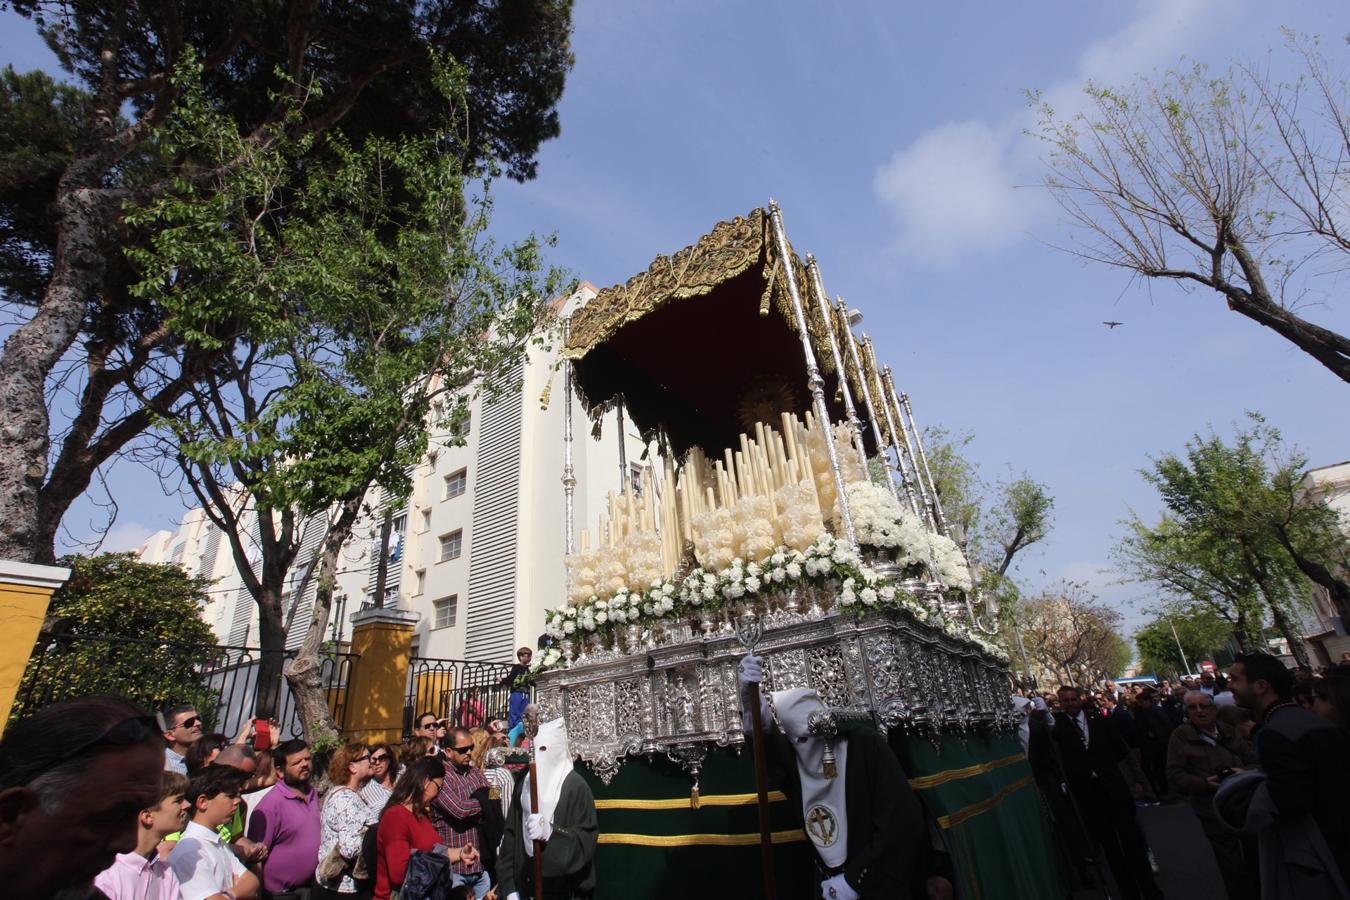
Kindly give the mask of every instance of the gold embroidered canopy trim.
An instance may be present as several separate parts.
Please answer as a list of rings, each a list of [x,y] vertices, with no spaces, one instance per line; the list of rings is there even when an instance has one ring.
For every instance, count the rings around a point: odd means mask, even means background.
[[[785,274],[773,236],[767,211],[757,208],[746,215],[720,222],[697,242],[669,256],[659,255],[646,270],[619,284],[604,289],[572,315],[563,356],[577,361],[610,339],[626,325],[654,312],[673,301],[705,295],[754,267],[760,268],[764,285],[759,307],[762,315],[774,308],[795,332],[797,328]],[[789,246],[791,262],[818,362],[823,372],[833,373],[835,367],[828,334],[806,268]],[[828,303],[839,340],[852,339],[846,326]],[[860,393],[854,372],[849,372],[855,395]],[[841,352],[848,353],[841,342]]]

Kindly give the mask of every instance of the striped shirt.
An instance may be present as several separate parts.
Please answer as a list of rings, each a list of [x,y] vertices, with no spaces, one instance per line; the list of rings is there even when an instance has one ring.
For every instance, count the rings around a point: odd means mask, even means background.
[[[481,770],[471,766],[462,771],[448,761],[445,765],[445,778],[440,791],[432,803],[434,824],[439,835],[446,846],[453,848],[473,847],[481,851],[480,824],[482,816],[482,806],[473,794],[480,789],[486,791],[489,785]],[[456,861],[450,865],[453,872],[466,875],[482,872],[481,857],[471,865]]]

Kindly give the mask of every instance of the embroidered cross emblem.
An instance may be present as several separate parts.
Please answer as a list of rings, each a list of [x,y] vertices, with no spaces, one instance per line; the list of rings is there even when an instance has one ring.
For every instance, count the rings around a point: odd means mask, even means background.
[[[822,847],[828,847],[834,844],[837,838],[837,822],[833,812],[821,805],[816,805],[806,815],[806,829],[814,843]]]

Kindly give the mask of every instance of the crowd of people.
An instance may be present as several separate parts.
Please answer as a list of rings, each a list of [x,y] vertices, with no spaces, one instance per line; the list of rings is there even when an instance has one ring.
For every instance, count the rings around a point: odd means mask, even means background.
[[[587,782],[574,772],[563,720],[545,723],[532,740],[508,720],[492,719],[466,694],[465,716],[418,715],[402,744],[349,740],[319,754],[302,739],[258,740],[279,733],[274,726],[233,736],[206,732],[196,708],[175,705],[150,717],[118,697],[93,697],[51,706],[9,728],[0,745],[0,891],[13,898],[140,900],[423,900],[533,900],[537,860],[548,898],[589,898],[595,889],[596,805]],[[1226,673],[1162,683],[1019,694],[1015,701],[1026,713],[1021,737],[1064,855],[1082,881],[1113,882],[1120,898],[1161,898],[1156,865],[1136,810],[1160,802],[1185,802],[1194,813],[1232,900],[1350,900],[1350,822],[1350,665],[1319,673],[1288,669],[1272,655],[1239,656]],[[956,896],[941,836],[883,737],[873,729],[840,724],[812,689],[763,692],[761,660],[748,655],[738,668],[748,738],[753,708],[759,705],[766,753],[812,844],[824,898]]]
[[[1122,687],[1110,681],[1094,691],[1068,685],[1051,694],[1020,691],[1013,701],[1026,713],[1021,736],[1064,854],[1080,884],[1094,881],[1093,863],[1104,862],[1123,897],[1161,898],[1156,859],[1137,820],[1136,809],[1170,801],[1185,802],[1192,810],[1212,852],[1230,900],[1350,899],[1350,829],[1343,818],[1350,796],[1350,659],[1315,674],[1309,667],[1290,668],[1266,653],[1239,656],[1227,672]]]
[[[446,898],[450,900],[529,900],[533,895],[533,865],[521,865],[540,847],[549,897],[587,896],[594,881],[589,869],[597,837],[594,802],[584,780],[573,776],[562,722],[548,723],[549,747],[536,737],[540,761],[537,808],[528,791],[529,738],[506,719],[487,719],[480,700],[466,692],[462,715],[442,719],[429,711],[416,717],[411,737],[400,745],[349,740],[320,755],[298,737],[271,743],[279,728],[249,726],[234,737],[204,731],[203,717],[191,706],[175,705],[150,717],[118,697],[97,696],[51,706],[8,729],[0,747],[0,895],[17,898],[106,898],[110,900],[337,900]],[[512,702],[512,713],[523,713],[523,704]]]

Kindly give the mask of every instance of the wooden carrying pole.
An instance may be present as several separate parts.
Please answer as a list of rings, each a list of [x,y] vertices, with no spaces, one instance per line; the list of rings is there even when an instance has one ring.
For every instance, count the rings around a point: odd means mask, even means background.
[[[535,704],[530,704],[526,709],[524,716],[525,722],[525,732],[530,741],[529,750],[529,774],[531,809],[536,813],[540,813],[537,769],[536,764],[536,743],[539,726],[539,710]],[[542,856],[544,849],[544,841],[534,840],[533,847],[534,900],[544,900],[544,889]]]
[[[756,772],[757,802],[760,833],[760,843],[763,889],[764,900],[776,900],[776,887],[773,861],[771,823],[767,784],[767,767],[764,744],[764,728],[759,700],[760,684],[754,683],[754,701],[751,705],[753,751]]]

